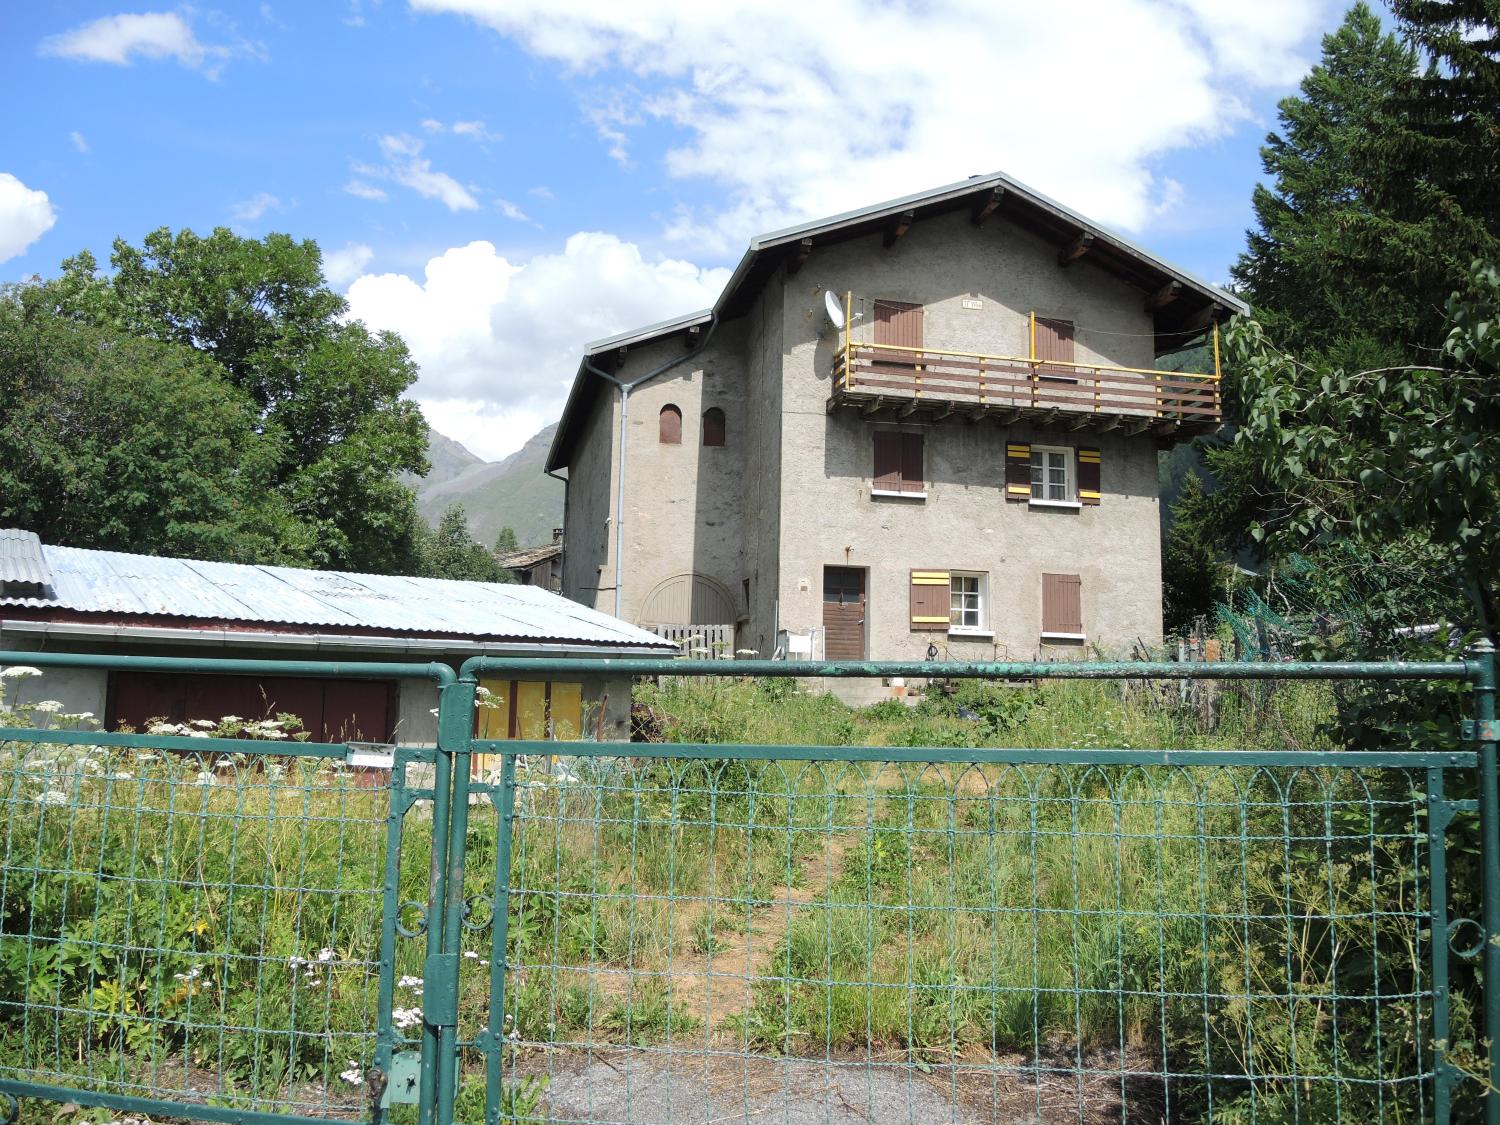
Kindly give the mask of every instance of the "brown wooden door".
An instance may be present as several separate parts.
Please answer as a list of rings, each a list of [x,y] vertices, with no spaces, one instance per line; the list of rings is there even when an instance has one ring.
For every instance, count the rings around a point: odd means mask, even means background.
[[[920,349],[924,348],[923,333],[923,307],[918,304],[877,299],[874,303],[874,344],[909,349]],[[876,366],[882,369],[907,373],[915,371],[921,357],[919,352],[890,352],[878,351]]]
[[[1070,364],[1075,361],[1074,338],[1074,324],[1070,321],[1050,318],[1036,317],[1036,358],[1042,362],[1039,372],[1043,377],[1076,381],[1077,373],[1076,368],[1054,365],[1047,361],[1059,361]]]
[[[865,575],[863,569],[844,567],[824,567],[823,621],[825,632],[824,655],[827,660],[862,660],[865,655],[865,622],[866,610]]]

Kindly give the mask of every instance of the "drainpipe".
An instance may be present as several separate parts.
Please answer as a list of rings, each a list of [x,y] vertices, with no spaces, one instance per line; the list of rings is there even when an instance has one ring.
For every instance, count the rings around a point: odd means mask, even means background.
[[[696,348],[651,370],[642,376],[628,383],[620,380],[592,363],[587,357],[584,361],[583,367],[620,390],[621,404],[615,521],[615,558],[614,617],[622,618],[624,511],[628,401],[631,390],[648,382],[702,353],[706,348],[718,322],[718,314],[714,311],[701,341]]]
[[[567,508],[570,491],[569,477],[559,476],[556,470],[546,470],[544,474],[561,481],[564,485],[564,526],[563,539],[558,561],[558,570],[562,578],[562,584],[565,585],[565,574],[567,531],[566,533]]]

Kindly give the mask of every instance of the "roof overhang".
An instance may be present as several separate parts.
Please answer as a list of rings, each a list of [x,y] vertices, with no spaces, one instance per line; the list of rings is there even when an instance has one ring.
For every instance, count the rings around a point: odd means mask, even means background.
[[[1157,355],[1177,349],[1231,315],[1250,312],[1245,300],[1172,264],[1126,238],[1002,173],[993,173],[754,237],[712,308],[591,342],[586,346],[545,464],[549,473],[567,465],[597,380],[590,376],[589,365],[612,371],[618,367],[622,350],[698,328],[716,316],[723,322],[747,313],[772,272],[822,246],[892,231],[937,216],[966,210],[977,225],[995,218],[1006,219],[1057,245],[1060,262],[1085,255],[1089,262],[1140,290],[1155,321]]]

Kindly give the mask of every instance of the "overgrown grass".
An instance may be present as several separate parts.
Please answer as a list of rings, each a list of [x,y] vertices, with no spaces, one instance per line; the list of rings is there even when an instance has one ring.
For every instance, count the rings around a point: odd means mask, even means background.
[[[1141,1074],[1298,1075],[1302,1081],[1178,1080],[1182,1106],[1211,1097],[1221,1117],[1249,1105],[1259,1120],[1277,1120],[1283,1095],[1302,1113],[1332,1090],[1346,1111],[1372,1097],[1399,1106],[1412,1088],[1389,1081],[1426,1065],[1417,974],[1423,961],[1412,777],[1381,788],[1358,771],[1049,764],[986,766],[631,758],[623,755],[521,770],[509,880],[506,1004],[507,1068],[550,1045],[733,1050],[762,1054],[1044,1067],[1099,1055]],[[194,1090],[227,1102],[357,1113],[374,1044],[387,793],[318,762],[215,763],[14,745],[0,748],[0,796],[6,817],[0,899],[0,1073],[163,1096]],[[858,710],[783,682],[669,681],[637,693],[669,741],[889,747],[1160,748],[1323,748],[1331,697],[1322,685],[1289,683],[1180,691],[1175,684],[939,685],[915,708],[894,702]],[[485,903],[496,887],[498,812],[481,801],[469,810],[459,1031],[466,1040],[487,1029],[492,935]],[[430,835],[421,803],[407,817],[399,897],[425,901]],[[420,1005],[421,936],[398,941],[396,1006],[411,1016]],[[517,1113],[530,1113],[544,1095],[540,1084],[510,1084]]]

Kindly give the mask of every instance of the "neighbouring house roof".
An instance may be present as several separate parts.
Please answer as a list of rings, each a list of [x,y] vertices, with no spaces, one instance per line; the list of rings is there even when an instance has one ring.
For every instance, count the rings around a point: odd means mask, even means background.
[[[0,609],[10,608],[33,620],[50,616],[33,611],[50,611],[74,621],[105,620],[114,623],[147,620],[179,629],[199,623],[204,627],[259,630],[316,628],[343,635],[364,634],[478,641],[669,649],[673,647],[652,634],[539,587],[212,562],[42,545],[40,552],[51,582],[40,595],[0,596]],[[27,534],[0,530],[0,542]]]
[[[1084,236],[1091,238],[1087,260],[1150,294],[1174,282],[1181,286],[1180,295],[1154,313],[1160,352],[1183,344],[1182,329],[1207,309],[1217,307],[1227,313],[1248,313],[1249,307],[1241,298],[1159,257],[1139,245],[1004,174],[997,172],[754,237],[713,307],[587,343],[546,462],[547,472],[566,465],[599,382],[590,376],[586,365],[594,357],[707,324],[715,318],[726,321],[747,312],[771,272],[793,257],[823,245],[882,232],[911,211],[911,222],[969,208],[976,218],[991,215],[1013,221],[1065,247]]]
[[[519,549],[515,551],[498,554],[497,561],[501,567],[509,569],[527,569],[557,557],[562,553],[562,543],[554,543]]]

